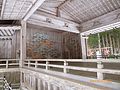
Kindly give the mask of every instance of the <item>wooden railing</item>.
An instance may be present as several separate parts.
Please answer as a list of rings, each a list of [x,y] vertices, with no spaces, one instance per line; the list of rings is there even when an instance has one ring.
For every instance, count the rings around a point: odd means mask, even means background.
[[[5,69],[12,68],[19,68],[19,59],[0,59],[0,69],[7,68]]]
[[[103,60],[93,60],[89,59],[91,60],[86,59],[88,60],[73,59],[28,59],[24,60],[24,65],[22,66],[30,68],[41,69],[39,68],[44,69],[48,70],[46,71],[51,70],[48,68],[53,67],[55,70],[55,68],[57,69],[59,68],[63,70],[64,71],[62,72],[67,74],[67,71],[72,70],[82,71],[91,72],[95,72],[97,75],[97,79],[103,80],[104,79],[104,75],[102,74],[109,74],[120,75],[120,70],[118,69],[112,69],[112,66],[111,69],[103,68],[105,67],[105,63],[110,64],[110,63],[114,64],[112,63],[116,64],[120,64],[120,60],[105,60],[107,59]],[[69,63],[95,63],[96,65],[97,66],[93,68],[92,66],[92,68],[85,66],[86,67],[75,66],[77,65],[73,66],[75,65],[69,65]],[[59,64],[60,61],[62,64]],[[45,68],[41,68],[42,66],[43,67]]]

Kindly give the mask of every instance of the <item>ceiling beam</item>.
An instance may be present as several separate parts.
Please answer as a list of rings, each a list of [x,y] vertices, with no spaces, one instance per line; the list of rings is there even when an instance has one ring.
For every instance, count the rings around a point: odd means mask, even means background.
[[[117,10],[110,12],[102,16],[96,18],[83,23],[81,25],[82,29],[81,27],[81,32],[85,32],[90,30],[94,30],[92,29],[96,30],[96,28],[98,28],[108,25],[115,23],[120,21],[120,9],[117,9]]]
[[[47,13],[43,11],[36,11],[36,13],[35,14],[44,16],[49,18],[53,18],[61,21],[65,21],[64,22],[73,24],[77,26],[81,25],[77,23],[70,20],[59,17],[57,17],[54,15]]]
[[[58,20],[53,18],[50,18],[43,16],[35,14],[31,16],[31,18],[27,21],[30,25],[31,24],[44,27],[50,28],[63,31],[71,32],[76,33],[80,33],[79,28],[80,27],[73,24],[67,23],[66,23],[63,21]]]
[[[3,0],[1,13],[1,18],[3,18],[4,10],[5,8],[6,0]]]
[[[36,4],[33,4],[33,5],[29,11],[27,13],[23,19],[24,21],[28,20],[31,15],[42,5],[42,2],[43,4],[45,0],[38,0],[34,3]]]
[[[81,33],[81,35],[85,35],[86,36],[92,34],[94,34],[107,31],[111,30],[115,28],[120,28],[120,22],[116,22],[116,23],[111,24],[101,27],[97,28],[84,32]]]
[[[66,0],[58,6],[58,10],[59,9],[69,1],[71,0]]]
[[[61,31],[71,32],[74,33],[80,33],[79,30],[74,28],[74,29],[66,27],[62,27],[58,26],[45,22],[33,20],[32,19],[28,21],[27,22],[27,23],[35,25],[44,27],[53,29]]]
[[[62,16],[60,14],[60,8],[70,0],[66,0],[62,2],[57,8],[57,12],[56,13],[57,17],[58,17]]]

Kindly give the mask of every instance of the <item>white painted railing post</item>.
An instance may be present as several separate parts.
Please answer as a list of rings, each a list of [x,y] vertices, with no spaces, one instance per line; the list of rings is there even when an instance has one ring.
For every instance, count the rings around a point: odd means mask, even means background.
[[[35,68],[37,68],[37,61],[35,61]]]
[[[64,62],[64,73],[67,73],[67,68],[65,67],[69,64],[65,61]]]
[[[8,64],[9,64],[7,59],[6,62],[6,70],[8,68]]]
[[[30,67],[30,61],[28,59],[28,67]]]
[[[97,72],[97,79],[102,80],[104,79],[104,77],[103,73],[99,72]],[[97,68],[99,69],[103,69],[104,67],[102,63],[103,62],[97,62]]]
[[[46,62],[46,70],[48,70],[48,66],[49,62],[47,60]]]

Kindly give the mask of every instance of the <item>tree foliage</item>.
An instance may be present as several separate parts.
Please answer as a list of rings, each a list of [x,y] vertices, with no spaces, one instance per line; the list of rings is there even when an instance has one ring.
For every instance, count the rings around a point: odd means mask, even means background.
[[[115,43],[119,43],[120,43],[120,28],[114,28],[114,29],[107,31],[99,33],[100,35],[100,37],[104,37],[104,39],[107,35],[107,39],[109,34],[112,39],[112,41],[113,39]],[[90,34],[88,40],[88,46],[91,48],[98,48],[98,43],[99,37],[98,39],[98,34]],[[116,46],[114,47],[118,47],[117,44],[115,44]],[[108,40],[109,40],[109,39],[108,38]],[[105,42],[106,44],[106,41]]]

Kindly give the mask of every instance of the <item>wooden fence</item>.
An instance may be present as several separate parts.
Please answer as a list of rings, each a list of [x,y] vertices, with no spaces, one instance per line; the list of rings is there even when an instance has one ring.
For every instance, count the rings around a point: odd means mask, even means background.
[[[19,59],[0,59],[0,69],[2,69],[7,68],[5,69],[12,68],[19,68]]]
[[[63,69],[63,73],[66,73],[67,75],[67,71],[71,70],[84,71],[89,72],[93,72],[97,73],[97,79],[103,80],[104,78],[104,74],[107,74],[120,75],[120,70],[118,69],[112,69],[112,66],[111,69],[107,69],[103,67],[105,67],[105,64],[102,63],[107,63],[107,64],[111,63],[120,64],[120,60],[105,60],[107,59],[103,60],[88,60],[72,59],[56,59],[58,60],[54,59],[27,59],[25,60],[24,61],[24,67],[32,68],[37,69],[42,69],[51,70],[48,68],[53,67],[55,70],[55,68],[58,69],[58,68]],[[86,66],[86,67],[75,66],[73,65],[71,66],[67,63],[96,63],[96,68],[90,68]],[[59,62],[62,62],[63,64],[58,65]],[[54,64],[50,64],[53,62],[54,62]],[[44,67],[46,68],[41,68]]]

